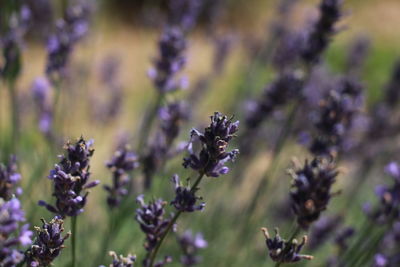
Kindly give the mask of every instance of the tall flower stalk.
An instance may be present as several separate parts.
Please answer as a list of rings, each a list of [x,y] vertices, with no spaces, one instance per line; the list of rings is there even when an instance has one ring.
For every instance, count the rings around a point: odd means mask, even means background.
[[[156,262],[158,252],[165,239],[183,212],[192,212],[198,210],[202,210],[204,204],[197,205],[197,200],[200,198],[195,195],[199,188],[199,184],[205,176],[210,177],[218,177],[228,173],[229,169],[225,164],[229,161],[233,161],[238,153],[237,148],[231,151],[227,151],[228,146],[238,129],[239,121],[234,122],[220,113],[216,112],[211,118],[211,124],[202,132],[193,129],[191,133],[191,141],[189,145],[189,156],[184,159],[183,166],[194,170],[198,173],[198,177],[194,181],[194,183],[185,187],[180,184],[177,175],[173,180],[176,186],[176,197],[171,203],[177,211],[171,219],[166,219],[159,217],[165,213],[164,206],[167,204],[161,200],[146,205],[141,197],[139,201],[141,208],[137,210],[136,217],[147,237],[147,242],[144,244],[148,252],[143,264],[147,267],[161,266]],[[194,148],[199,146],[199,151]],[[157,221],[157,226],[153,225]],[[152,219],[154,216],[157,220]]]
[[[55,205],[49,204],[42,200],[38,204],[47,208],[50,212],[54,213],[62,218],[71,217],[72,239],[71,237],[72,253],[72,267],[76,266],[77,262],[76,251],[77,225],[77,216],[83,212],[86,204],[89,189],[99,184],[99,181],[89,181],[90,175],[90,159],[95,151],[92,147],[93,141],[86,141],[81,137],[74,143],[67,142],[64,148],[66,151],[65,155],[60,156],[60,163],[55,165],[55,169],[50,171],[49,179],[53,181],[53,186],[54,188],[53,195],[56,199]]]

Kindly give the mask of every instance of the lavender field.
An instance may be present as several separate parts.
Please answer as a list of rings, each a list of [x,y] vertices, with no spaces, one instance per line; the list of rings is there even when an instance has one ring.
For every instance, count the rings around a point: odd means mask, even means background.
[[[400,267],[400,29],[400,3],[396,0],[135,0],[0,0],[0,267],[45,266],[78,267],[255,266]]]

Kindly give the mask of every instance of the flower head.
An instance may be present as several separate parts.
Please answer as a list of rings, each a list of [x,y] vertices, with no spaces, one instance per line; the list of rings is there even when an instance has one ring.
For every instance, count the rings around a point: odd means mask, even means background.
[[[110,207],[115,207],[119,205],[123,197],[127,195],[128,191],[127,187],[129,183],[129,172],[135,169],[139,166],[138,157],[135,153],[130,150],[129,147],[125,146],[117,150],[111,160],[106,163],[107,168],[112,172],[112,185],[105,185],[104,188],[110,194],[107,198],[107,202]]]
[[[55,165],[55,169],[51,170],[48,178],[53,181],[54,189],[53,195],[56,199],[56,202],[54,206],[43,201],[39,201],[39,205],[44,206],[50,211],[62,217],[71,216],[76,216],[83,212],[88,193],[87,189],[92,188],[100,183],[96,180],[89,183],[90,171],[89,161],[94,152],[92,145],[93,141],[85,141],[82,136],[76,143],[72,144],[69,141],[64,148],[66,151],[65,155],[60,156],[61,160],[58,164]]]
[[[192,231],[188,230],[189,231],[185,231],[182,235],[178,237],[178,241],[182,250],[183,254],[181,257],[181,262],[183,266],[192,266],[196,265],[201,262],[201,257],[197,255],[199,250],[202,249],[206,248],[208,245],[207,241],[206,241],[201,233],[199,233],[193,234]]]
[[[61,251],[64,247],[64,243],[66,239],[70,236],[70,232],[62,236],[64,230],[63,223],[64,223],[62,219],[56,217],[49,222],[47,222],[42,218],[43,227],[34,227],[37,233],[37,237],[34,243],[26,253],[26,258],[28,265],[32,267],[49,266],[54,260],[54,259],[60,255]]]
[[[341,10],[341,0],[322,0],[319,8],[320,12],[320,16],[309,33],[307,35],[305,43],[303,48],[302,55],[303,60],[311,63],[319,61],[320,57],[323,52],[327,47],[331,37],[336,32],[334,27],[337,21],[340,19],[342,11]]]
[[[113,259],[112,263],[108,266],[111,267],[134,267],[134,263],[136,262],[136,256],[134,255],[128,254],[125,258],[123,255],[119,255],[119,257],[114,251],[110,251],[109,254]]]
[[[29,224],[21,225],[25,220],[25,215],[20,203],[17,198],[13,198],[7,201],[0,199],[0,248],[1,246],[0,255],[0,266],[15,266],[19,263],[24,259],[23,253],[19,251],[18,246],[26,246],[31,244],[31,238],[32,233],[29,229]]]
[[[189,185],[187,186],[183,186],[180,181],[179,176],[175,174],[172,178],[172,181],[175,185],[175,199],[170,203],[178,210],[184,212],[192,212],[198,210],[203,210],[205,206],[204,202],[197,204],[197,200],[201,199],[201,197],[196,196],[196,192],[198,188],[191,189]]]
[[[211,118],[211,124],[206,128],[203,133],[193,129],[191,133],[191,142],[189,145],[189,157],[185,158],[184,159],[183,167],[187,168],[189,167],[206,175],[206,176],[215,177],[228,173],[230,169],[224,164],[228,161],[233,161],[239,152],[237,149],[231,151],[227,151],[228,144],[231,141],[238,129],[239,121],[232,122],[232,118],[230,119],[218,112],[216,112]],[[196,153],[193,148],[195,142],[200,142],[200,152]]]
[[[322,211],[326,209],[329,202],[334,193],[331,192],[331,188],[336,179],[338,172],[336,169],[334,162],[324,159],[315,158],[309,163],[306,159],[304,166],[299,168],[296,170],[291,170],[291,174],[293,179],[291,195],[292,203],[292,209],[296,215],[298,224],[306,230],[312,223],[318,219]]]
[[[17,161],[15,156],[11,156],[9,161],[7,165],[1,164],[0,165],[0,197],[4,200],[9,200],[12,198],[13,194],[15,194],[19,195],[22,191],[21,187],[17,187],[17,185],[21,179],[21,175],[22,174],[18,173],[17,166]]]
[[[305,259],[309,260],[313,259],[313,256],[299,254],[301,250],[307,241],[307,236],[303,236],[302,242],[299,245],[297,239],[290,240],[288,241],[280,237],[278,228],[275,228],[275,238],[270,238],[267,228],[260,228],[264,234],[266,240],[266,244],[269,251],[269,255],[272,260],[276,262],[287,263],[296,262],[302,260],[300,259]]]

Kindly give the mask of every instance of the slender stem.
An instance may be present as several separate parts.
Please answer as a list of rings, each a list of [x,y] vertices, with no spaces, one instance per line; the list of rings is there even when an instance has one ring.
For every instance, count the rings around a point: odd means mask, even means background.
[[[169,223],[165,231],[161,237],[159,241],[150,256],[150,262],[149,267],[153,267],[158,252],[164,240],[172,228],[175,223],[182,213],[182,211],[178,211]],[[204,174],[205,173],[201,172],[197,179],[191,188],[190,193],[193,193],[196,189],[198,185],[201,181],[204,176]]]
[[[72,233],[71,240],[72,256],[72,260],[71,267],[75,267],[77,266],[76,263],[76,245],[77,227],[77,216],[73,216],[72,218],[71,216],[71,229]]]
[[[158,109],[159,109],[164,98],[164,94],[163,93],[159,93],[156,100],[153,105],[149,107],[144,116],[139,130],[138,145],[137,152],[140,156],[148,142],[149,135],[154,121],[156,117]]]
[[[254,210],[259,199],[265,191],[271,177],[275,171],[277,167],[281,152],[286,143],[290,134],[294,119],[300,105],[298,101],[292,108],[287,119],[286,119],[285,123],[282,128],[278,139],[272,151],[272,155],[273,159],[265,173],[264,177],[262,179],[248,207],[248,214],[251,214]],[[272,188],[271,186],[268,187]]]
[[[12,141],[12,147],[13,153],[16,153],[15,149],[18,141],[19,133],[19,128],[20,124],[19,117],[18,97],[15,85],[15,81],[11,80],[10,82],[9,80],[9,87],[8,85],[10,99],[11,109],[11,115],[12,131],[11,135]]]
[[[114,210],[117,208],[112,208],[110,212],[109,213],[109,220],[108,225],[107,234],[105,234],[103,239],[100,252],[101,252],[101,254],[99,258],[101,260],[100,264],[101,263],[104,261],[105,257],[107,254],[108,245],[112,242],[113,238],[116,235],[112,235],[114,234],[116,213],[118,211]]]

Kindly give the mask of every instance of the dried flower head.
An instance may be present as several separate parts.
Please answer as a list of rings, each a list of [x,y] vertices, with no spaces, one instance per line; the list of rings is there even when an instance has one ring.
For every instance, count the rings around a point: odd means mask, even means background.
[[[307,229],[312,223],[318,219],[322,211],[326,209],[331,198],[335,193],[331,193],[331,188],[336,179],[338,173],[335,164],[332,160],[315,158],[309,163],[306,159],[304,166],[290,171],[293,178],[292,189],[291,193],[290,193],[292,201],[292,209],[297,217],[297,222],[302,228]]]
[[[51,212],[61,216],[63,218],[67,216],[76,216],[83,212],[88,194],[87,189],[94,187],[99,184],[98,179],[89,183],[90,171],[89,161],[95,151],[92,147],[93,141],[85,141],[82,136],[76,143],[72,144],[69,141],[64,148],[66,151],[65,155],[60,156],[61,160],[58,164],[55,165],[55,169],[50,171],[49,179],[53,181],[54,189],[53,195],[56,199],[56,202],[54,206],[46,203],[45,201],[39,201],[39,205],[44,206]]]
[[[203,210],[205,206],[204,202],[197,204],[197,200],[201,200],[203,198],[196,196],[196,192],[199,188],[191,188],[189,184],[187,186],[183,186],[180,181],[179,177],[176,173],[172,178],[172,181],[175,185],[175,198],[171,203],[178,211],[187,212],[192,212],[198,210]]]
[[[42,219],[43,227],[34,227],[37,233],[35,242],[26,253],[26,259],[28,266],[35,267],[44,267],[48,266],[60,255],[61,251],[64,247],[64,243],[66,239],[70,236],[69,232],[63,236],[62,235],[64,229],[63,224],[63,220],[55,216],[49,223]]]
[[[297,239],[290,240],[288,241],[280,237],[278,228],[275,228],[275,238],[270,238],[267,228],[260,228],[264,234],[266,240],[266,244],[269,251],[269,255],[272,260],[276,262],[283,263],[290,263],[299,261],[303,259],[309,260],[313,259],[313,256],[300,254],[301,250],[307,241],[307,236],[303,236],[302,242],[299,245]]]
[[[190,167],[191,168],[210,177],[217,177],[229,172],[229,168],[224,164],[228,161],[233,161],[239,152],[237,149],[228,152],[227,149],[229,143],[235,135],[238,129],[239,121],[232,122],[233,118],[229,119],[225,116],[218,112],[216,112],[211,118],[211,124],[202,133],[194,129],[191,132],[191,141],[188,147],[189,157],[184,158],[183,166],[186,168]],[[200,152],[195,153],[194,148],[195,142],[200,144]]]

